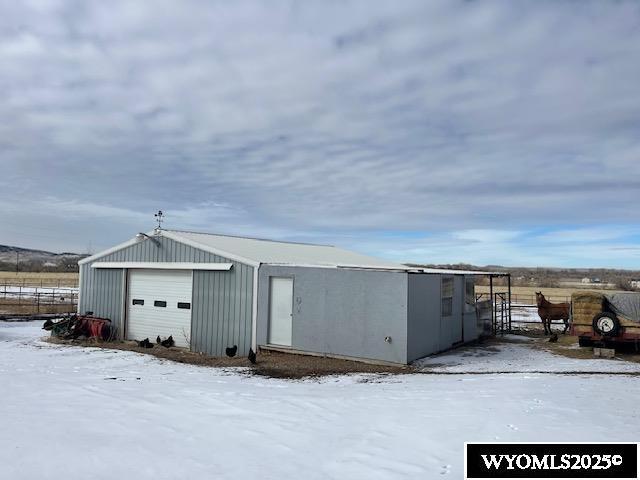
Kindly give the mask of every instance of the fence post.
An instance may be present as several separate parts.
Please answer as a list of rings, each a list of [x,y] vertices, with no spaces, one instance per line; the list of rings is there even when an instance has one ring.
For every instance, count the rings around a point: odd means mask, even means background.
[[[495,302],[493,288],[493,275],[489,275],[489,297],[492,303],[491,306],[491,314],[492,312],[491,321],[494,335],[497,334],[497,320],[495,315],[495,311],[494,302]]]
[[[40,311],[40,293],[36,293],[37,305],[37,312],[39,315]]]
[[[512,317],[511,313],[512,303],[512,291],[511,276],[510,272],[507,276],[508,282],[508,309],[507,313],[508,319],[508,329],[509,333],[512,333]]]

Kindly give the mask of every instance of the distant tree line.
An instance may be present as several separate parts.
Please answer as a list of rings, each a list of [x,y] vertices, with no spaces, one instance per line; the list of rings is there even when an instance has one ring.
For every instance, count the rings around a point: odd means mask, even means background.
[[[76,257],[65,258],[58,260],[54,263],[50,261],[35,259],[27,259],[19,261],[17,270],[21,272],[78,272],[79,268],[77,263],[80,258]],[[16,263],[12,262],[0,261],[0,271],[16,271]]]

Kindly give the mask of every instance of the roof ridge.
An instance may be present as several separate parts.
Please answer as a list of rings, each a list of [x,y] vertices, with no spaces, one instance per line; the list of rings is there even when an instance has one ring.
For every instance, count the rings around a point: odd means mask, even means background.
[[[188,233],[202,235],[206,235],[223,237],[245,239],[276,243],[297,245],[318,246],[326,247],[337,248],[335,245],[304,242],[298,242],[278,240],[255,237],[251,237],[247,236],[226,234],[206,232],[194,231],[187,230],[167,229],[160,229],[160,231],[165,231],[177,233]]]

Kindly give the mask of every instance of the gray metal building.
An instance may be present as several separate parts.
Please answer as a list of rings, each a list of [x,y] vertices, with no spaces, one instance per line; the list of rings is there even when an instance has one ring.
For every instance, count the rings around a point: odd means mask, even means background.
[[[265,348],[403,364],[477,338],[481,332],[476,319],[473,275],[453,271],[416,269],[326,245],[315,245],[163,229],[138,235],[129,241],[80,261],[79,312],[110,318],[116,327],[120,338],[137,339],[173,336],[178,345],[211,355],[224,355],[226,347],[238,345],[238,355],[247,355],[250,348]]]

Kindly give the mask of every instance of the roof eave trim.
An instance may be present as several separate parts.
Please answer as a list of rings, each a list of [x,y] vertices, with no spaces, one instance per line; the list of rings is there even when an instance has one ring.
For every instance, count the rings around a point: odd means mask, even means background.
[[[78,265],[83,265],[92,262],[110,254],[118,251],[133,245],[139,242],[136,235],[134,237],[126,241],[108,249],[102,251],[78,261]],[[149,236],[153,235],[154,231],[150,231],[145,234]],[[143,240],[147,242],[147,239]]]
[[[500,277],[501,276],[507,276],[512,275],[508,272],[477,271],[469,270],[462,270],[440,269],[418,268],[412,267],[408,268],[409,273],[436,274],[443,275],[447,275],[488,276]]]
[[[303,263],[277,262],[264,262],[265,265],[288,267],[320,268],[331,269],[348,269],[371,270],[383,271],[406,272],[409,268],[400,266],[397,267],[393,266],[376,266],[360,265],[338,264],[325,264]]]
[[[184,262],[133,262],[96,262],[91,265],[91,268],[102,269],[151,269],[174,270],[196,270],[219,271],[230,271],[233,265],[232,263],[206,263]]]

